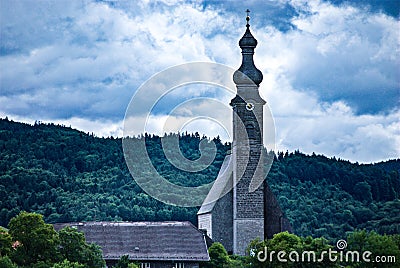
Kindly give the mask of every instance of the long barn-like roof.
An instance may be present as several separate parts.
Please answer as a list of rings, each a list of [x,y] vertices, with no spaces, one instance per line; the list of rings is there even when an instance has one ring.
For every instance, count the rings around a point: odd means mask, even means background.
[[[145,261],[145,260],[168,261],[209,261],[209,257],[204,234],[189,222],[100,222],[60,223],[54,224],[54,229],[59,230],[67,226],[71,226],[84,233],[88,243],[93,243],[97,244],[102,248],[104,260],[114,260],[119,259],[124,255],[129,255],[129,259]]]

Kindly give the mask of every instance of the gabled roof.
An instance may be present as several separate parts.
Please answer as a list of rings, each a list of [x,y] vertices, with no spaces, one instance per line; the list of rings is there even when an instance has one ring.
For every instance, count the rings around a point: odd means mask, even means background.
[[[227,155],[225,158],[218,175],[214,183],[197,214],[199,215],[202,214],[210,213],[213,209],[217,201],[223,196],[229,192],[232,188],[232,178],[233,164],[231,160],[231,155]]]
[[[146,260],[171,261],[209,261],[209,257],[205,240],[204,234],[189,222],[92,222],[70,223],[60,223],[54,224],[55,229],[59,230],[67,226],[74,227],[85,234],[87,243],[96,243],[102,248],[104,260],[114,260],[119,259],[124,255],[129,255],[129,259],[142,261]]]

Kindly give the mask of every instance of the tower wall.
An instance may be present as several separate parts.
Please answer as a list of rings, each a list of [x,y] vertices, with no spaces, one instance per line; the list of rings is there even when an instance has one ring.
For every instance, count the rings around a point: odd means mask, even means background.
[[[233,190],[233,254],[244,255],[246,249],[250,242],[256,238],[264,239],[264,185],[263,183],[265,176],[263,168],[263,137],[262,133],[263,127],[263,106],[265,103],[258,94],[258,86],[254,85],[237,85],[238,95],[231,103],[234,112],[233,119],[234,134],[232,152],[234,166],[233,173],[235,184]],[[247,104],[253,104],[252,109],[246,108]],[[253,184],[258,187],[255,190],[250,188]]]

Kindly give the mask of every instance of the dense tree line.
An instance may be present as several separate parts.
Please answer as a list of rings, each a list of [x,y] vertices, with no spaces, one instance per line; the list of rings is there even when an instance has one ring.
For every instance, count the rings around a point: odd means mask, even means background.
[[[6,226],[9,220],[22,210],[40,212],[45,218],[47,222],[64,222],[88,220],[147,220],[151,221],[164,220],[185,220],[196,221],[196,208],[183,208],[166,205],[150,197],[141,190],[131,177],[125,163],[120,139],[108,138],[96,138],[93,134],[79,132],[70,128],[38,123],[32,126],[26,124],[16,123],[6,120],[0,120],[0,225]],[[148,152],[160,173],[174,183],[191,186],[210,182],[215,178],[224,158],[228,146],[217,142],[218,152],[213,164],[208,168],[197,174],[190,173],[190,176],[178,170],[168,162],[163,154],[160,144],[160,137],[147,135],[139,138],[146,140]],[[183,153],[194,157],[199,154],[198,145],[203,138],[196,134],[183,134],[180,142]]]
[[[11,218],[17,215],[22,210],[40,213],[48,223],[99,220],[153,221],[166,220],[188,220],[196,224],[196,215],[198,208],[186,208],[167,205],[152,198],[142,191],[131,177],[125,163],[120,139],[111,137],[101,138],[66,127],[38,122],[32,125],[13,122],[7,119],[0,119],[0,226],[7,226]],[[296,151],[292,153],[279,152],[274,156],[275,160],[267,179],[280,204],[291,222],[295,233],[302,236],[325,237],[331,241],[345,237],[347,232],[360,228],[389,234],[400,233],[400,181],[399,177],[400,161],[396,160],[374,164],[365,165],[313,154],[309,156]],[[145,134],[134,139],[144,140],[151,160],[159,172],[173,183],[186,186],[196,186],[208,183],[215,179],[225,156],[230,147],[228,143],[223,144],[219,138],[210,139],[198,134],[180,133],[182,134],[169,134],[162,137]],[[208,168],[196,173],[179,170],[167,160],[162,148],[161,138],[178,138],[182,154],[189,159],[195,160],[200,157],[199,143],[206,141],[215,143],[217,151],[214,161]]]
[[[375,164],[362,165],[319,155],[308,156],[296,151],[292,153],[279,153],[275,160],[267,179],[281,206],[290,220],[295,233],[304,236],[311,235],[315,237],[323,236],[331,241],[345,236],[346,232],[353,231],[357,229],[375,230],[382,234],[393,234],[400,233],[400,180],[399,175],[400,163],[399,159]]]

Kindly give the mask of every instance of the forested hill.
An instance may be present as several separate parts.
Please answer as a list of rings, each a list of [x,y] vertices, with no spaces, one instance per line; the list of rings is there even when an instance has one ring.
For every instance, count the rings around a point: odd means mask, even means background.
[[[168,220],[189,220],[196,224],[196,213],[199,208],[184,208],[166,205],[151,198],[138,187],[130,176],[123,157],[121,139],[112,138],[100,138],[67,127],[38,123],[33,126],[0,118],[0,225],[6,226],[9,220],[21,210],[40,212],[48,223],[59,222],[101,220],[151,221]],[[346,231],[363,228],[384,233],[400,233],[400,159],[375,164],[361,165],[319,155],[306,155],[299,152],[293,153],[278,153],[267,179],[280,204],[290,220],[296,234],[301,235],[323,236],[329,239],[343,238]],[[189,186],[195,186],[210,182],[215,179],[226,153],[230,148],[230,144],[222,144],[218,138],[213,139],[217,146],[218,152],[213,164],[199,173],[191,173],[178,170],[167,161],[162,151],[160,137],[145,135],[146,143],[150,157],[160,173],[174,183]],[[179,136],[181,149],[186,158],[195,159],[200,155],[198,148],[200,140],[208,138],[195,134],[184,134]]]

